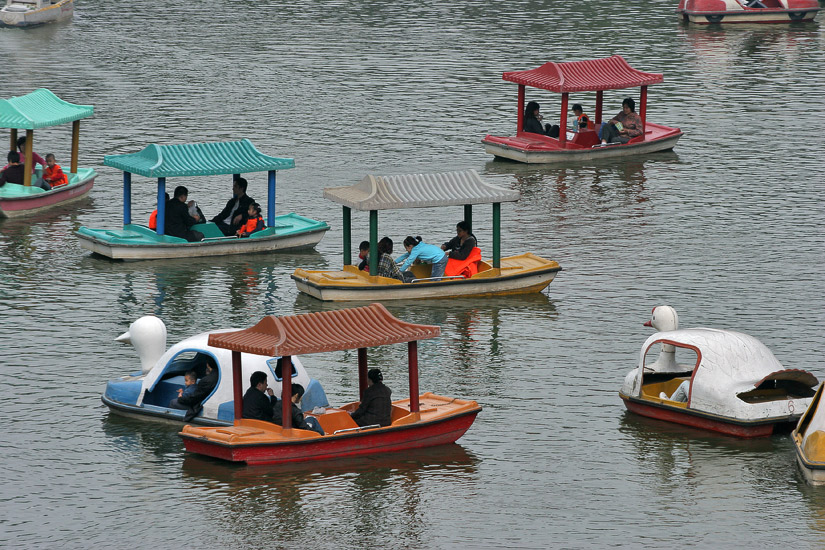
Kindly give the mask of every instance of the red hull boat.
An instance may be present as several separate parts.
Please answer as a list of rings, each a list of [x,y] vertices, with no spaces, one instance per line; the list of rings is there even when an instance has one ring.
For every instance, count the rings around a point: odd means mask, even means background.
[[[696,24],[763,23],[784,23],[812,21],[820,8],[817,0],[680,0],[677,11],[685,21]]]

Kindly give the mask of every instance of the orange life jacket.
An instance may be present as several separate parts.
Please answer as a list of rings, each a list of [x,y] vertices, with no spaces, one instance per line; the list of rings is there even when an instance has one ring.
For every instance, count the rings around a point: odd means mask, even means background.
[[[262,229],[266,227],[261,216],[254,218],[250,218],[247,222],[238,229],[236,235],[240,236],[245,233],[250,234],[257,230],[259,221],[261,222]]]
[[[478,247],[474,247],[468,256],[465,260],[460,260],[449,258],[445,270],[445,276],[456,276],[461,275],[466,278],[469,278],[478,273],[478,263],[482,258],[480,250]]]
[[[43,170],[43,179],[53,187],[55,187],[68,184],[68,179],[59,165],[56,164],[52,167],[46,166]]]
[[[158,212],[156,208],[150,215],[148,226],[150,228],[148,229],[157,230],[157,216]]]
[[[593,130],[595,129],[595,125],[593,121],[584,113],[583,113],[577,117],[577,123],[576,121],[577,127],[580,131],[581,129],[580,125],[581,123],[583,118],[586,119],[587,123],[587,130]]]

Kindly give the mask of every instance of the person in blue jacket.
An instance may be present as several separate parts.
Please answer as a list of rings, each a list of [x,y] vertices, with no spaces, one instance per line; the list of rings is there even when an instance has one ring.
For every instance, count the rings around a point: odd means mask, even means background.
[[[396,259],[396,263],[401,263],[400,271],[404,272],[408,268],[417,260],[423,263],[428,263],[432,264],[432,270],[431,277],[436,278],[444,276],[444,272],[447,264],[448,258],[447,254],[438,246],[423,243],[420,236],[414,237],[408,236],[404,239],[403,244],[407,252]]]

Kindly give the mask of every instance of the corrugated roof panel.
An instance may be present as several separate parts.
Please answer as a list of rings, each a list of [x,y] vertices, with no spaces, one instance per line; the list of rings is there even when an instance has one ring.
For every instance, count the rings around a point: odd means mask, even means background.
[[[26,129],[30,130],[62,124],[92,116],[95,107],[88,105],[78,105],[67,102],[61,99],[48,89],[41,88],[25,95],[0,100],[0,128]]]
[[[447,206],[474,204],[485,204],[516,201],[520,199],[520,192],[498,187],[484,182],[474,170],[441,173],[380,176],[369,175],[353,186],[325,188],[323,197],[353,209],[362,211]]]
[[[104,156],[104,164],[128,172],[154,178],[185,176],[199,176],[244,173],[294,168],[294,159],[273,157],[260,153],[248,139],[238,141],[166,145],[150,144],[138,153]]]
[[[531,87],[562,93],[629,88],[655,84],[663,82],[663,75],[658,73],[648,73],[632,68],[621,56],[616,55],[606,58],[559,63],[549,62],[535,69],[524,71],[504,72],[502,79]]]
[[[282,317],[267,316],[251,328],[239,331],[210,334],[208,341],[210,346],[242,352],[268,356],[295,355],[360,348],[414,341],[440,336],[440,327],[403,322],[389,313],[383,305],[376,303],[369,306]]]

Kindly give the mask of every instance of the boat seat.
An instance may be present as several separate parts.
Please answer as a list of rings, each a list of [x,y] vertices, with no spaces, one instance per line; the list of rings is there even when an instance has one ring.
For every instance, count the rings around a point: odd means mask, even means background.
[[[144,397],[144,403],[163,407],[167,407],[170,401],[177,397],[177,389],[183,389],[185,386],[185,380],[183,375],[178,375],[161,380],[157,383],[151,392],[147,392]]]
[[[309,413],[304,413],[307,415],[317,419],[322,428],[326,434],[331,434],[339,430],[357,428],[357,423],[353,420],[348,412],[343,410],[328,410],[324,414],[316,415]]]
[[[583,130],[575,134],[575,136],[570,142],[585,147],[591,147],[596,144],[599,143],[598,134],[596,131],[590,130]]]

